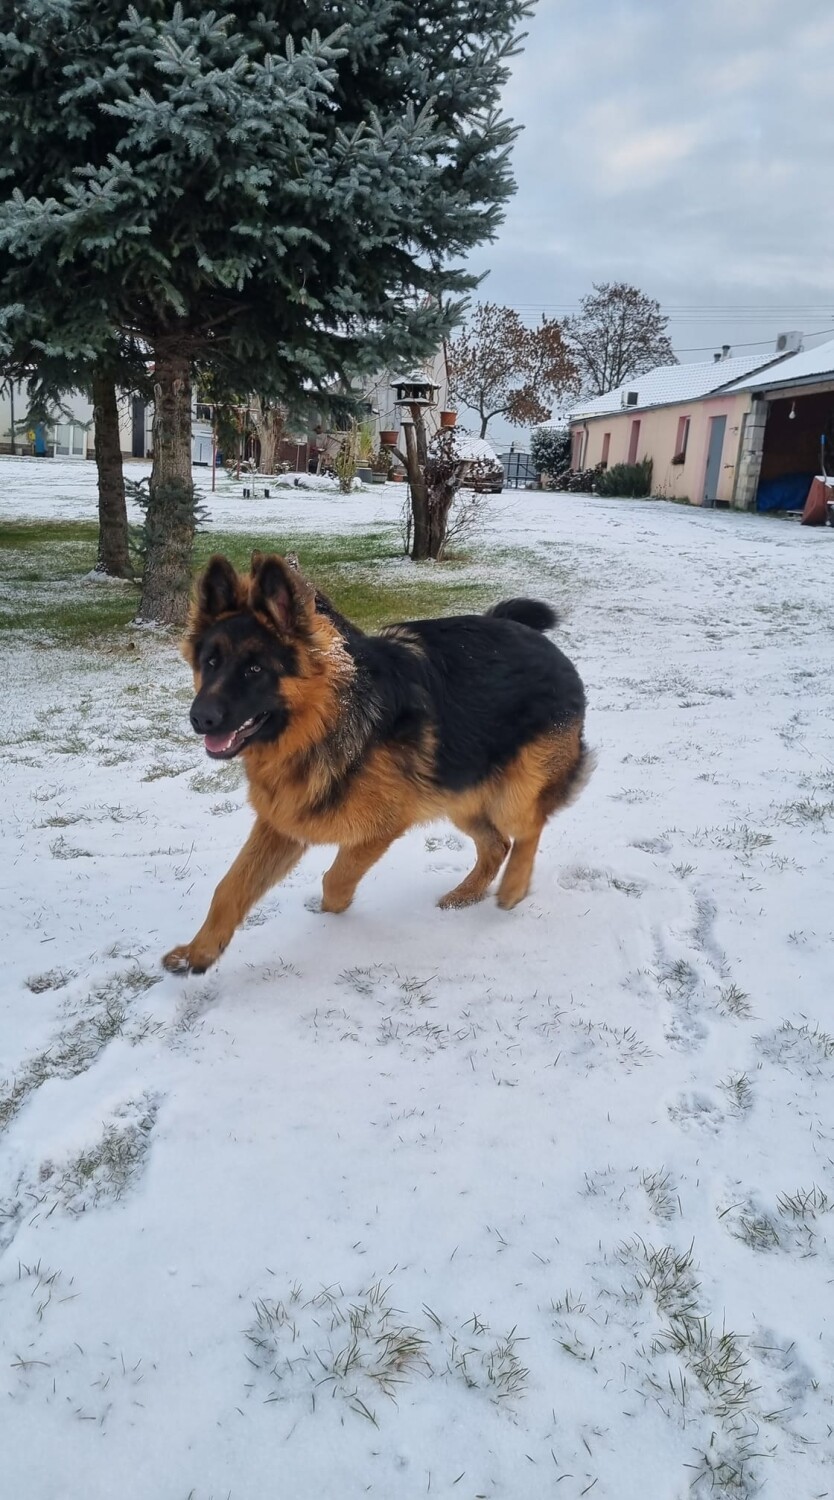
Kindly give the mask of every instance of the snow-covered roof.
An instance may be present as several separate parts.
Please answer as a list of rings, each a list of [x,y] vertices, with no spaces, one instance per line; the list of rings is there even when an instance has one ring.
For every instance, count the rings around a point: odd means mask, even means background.
[[[604,415],[620,411],[675,404],[700,399],[739,380],[781,358],[773,353],[764,359],[760,354],[755,356],[730,357],[716,361],[661,366],[641,375],[634,376],[617,388],[603,395],[579,403],[570,412],[571,419]],[[637,402],[630,405],[626,403],[626,393],[637,392]]]
[[[766,375],[753,381],[749,377],[737,382],[730,388],[735,391],[764,387],[788,385],[796,381],[803,381],[816,378],[834,377],[834,340],[829,340],[813,349],[802,351],[794,355],[783,359],[767,371]]]

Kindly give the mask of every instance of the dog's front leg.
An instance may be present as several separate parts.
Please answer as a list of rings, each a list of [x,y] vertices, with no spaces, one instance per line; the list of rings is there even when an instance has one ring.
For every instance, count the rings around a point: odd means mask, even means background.
[[[227,946],[237,928],[255,903],[294,867],[304,852],[305,846],[275,831],[265,822],[257,820],[245,845],[215,891],[206,921],[191,943],[173,949],[163,957],[163,965],[170,971],[180,973],[203,973],[215,962]]]

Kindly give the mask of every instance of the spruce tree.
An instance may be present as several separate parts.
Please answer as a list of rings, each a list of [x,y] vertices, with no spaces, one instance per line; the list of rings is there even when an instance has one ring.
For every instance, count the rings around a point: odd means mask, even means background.
[[[200,364],[215,370],[227,386],[295,403],[301,390],[324,392],[338,379],[425,356],[459,318],[463,296],[476,282],[461,265],[469,249],[493,236],[513,185],[508,159],[515,128],[499,112],[499,97],[529,0],[256,0],[208,9],[196,1],[139,0],[126,11],[91,0],[3,1],[0,76],[0,239],[4,292],[0,319],[12,343],[21,330],[72,357],[104,347],[114,333],[147,346],[154,370],[155,434],[142,615],[165,622],[182,619],[189,581],[195,510],[190,461],[191,376]]]
[[[97,470],[99,533],[96,572],[125,579],[134,577],[130,548],[118,405],[119,398],[131,393],[140,393],[147,399],[150,393],[146,363],[138,352],[114,341],[97,357],[72,362],[39,346],[18,345],[14,368],[16,380],[27,384],[29,405],[28,422],[34,426],[37,420],[71,420],[71,413],[63,398],[73,390],[88,397],[93,406],[94,454]]]

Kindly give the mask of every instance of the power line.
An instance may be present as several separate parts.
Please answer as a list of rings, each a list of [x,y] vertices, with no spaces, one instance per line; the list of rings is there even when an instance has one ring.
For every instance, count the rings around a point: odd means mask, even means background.
[[[733,342],[732,349],[759,347],[773,342],[772,338],[755,341],[741,342]],[[714,343],[706,346],[692,346],[680,348],[679,352],[707,352],[714,349]],[[814,338],[829,334],[834,334],[834,327],[803,334],[803,338]]]
[[[668,321],[675,324],[693,324],[714,323],[720,320],[739,322],[774,322],[781,333],[788,319],[800,318],[810,313],[828,313],[828,308],[790,307],[761,309],[756,311],[749,305],[743,308],[702,306],[690,310],[698,316],[679,316],[682,310],[675,307],[663,309]],[[564,316],[581,311],[578,305],[542,304],[512,304],[510,308],[524,320],[558,314]],[[754,341],[731,341],[734,349],[763,347],[774,341],[772,336]],[[679,346],[679,353],[714,351],[716,341],[704,346]],[[808,339],[834,334],[834,327],[802,333]]]
[[[816,307],[731,307],[725,306],[689,308],[662,306],[662,311],[669,321],[679,324],[700,324],[724,321],[741,322],[767,322],[781,324],[790,319],[816,319],[832,316],[831,306],[820,305]],[[542,304],[509,304],[520,317],[527,319],[542,316],[570,316],[583,311],[578,305]]]
[[[664,304],[670,315],[678,313],[747,313],[759,315],[803,314],[829,310],[830,301],[809,305],[787,304]],[[526,310],[530,311],[553,310],[569,312],[579,310],[582,304],[556,304],[540,302],[512,304],[519,311]]]

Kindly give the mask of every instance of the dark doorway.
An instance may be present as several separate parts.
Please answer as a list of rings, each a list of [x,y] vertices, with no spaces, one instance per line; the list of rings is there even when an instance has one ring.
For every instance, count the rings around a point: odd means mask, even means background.
[[[802,508],[814,477],[821,472],[823,461],[829,474],[834,472],[834,391],[769,400],[757,501],[757,510],[794,510]]]
[[[137,458],[146,458],[146,403],[135,396],[132,401],[132,457]]]

